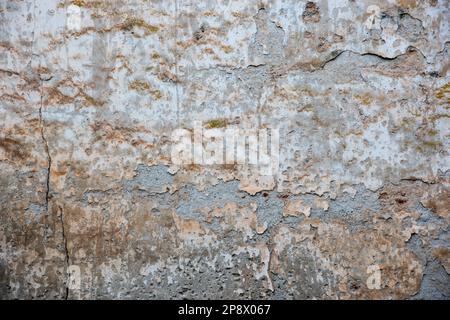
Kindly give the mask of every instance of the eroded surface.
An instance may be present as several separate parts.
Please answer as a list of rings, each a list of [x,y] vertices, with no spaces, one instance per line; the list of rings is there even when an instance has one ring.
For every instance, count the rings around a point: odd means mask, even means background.
[[[374,298],[379,299],[450,298],[449,170],[449,53],[450,27],[448,2],[443,0],[337,1],[140,1],[136,0],[92,1],[13,1],[0,1],[0,249],[0,298],[311,298],[323,299]],[[250,166],[175,166],[171,161],[170,134],[177,128],[192,129],[195,120],[218,127],[280,128],[280,171],[268,180]],[[80,286],[70,286],[67,278],[74,265],[80,269]]]

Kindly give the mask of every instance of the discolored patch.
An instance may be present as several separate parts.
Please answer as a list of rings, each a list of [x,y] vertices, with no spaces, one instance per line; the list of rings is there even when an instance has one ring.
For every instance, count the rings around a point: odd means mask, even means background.
[[[307,2],[305,6],[305,8],[302,14],[303,21],[306,23],[317,23],[321,20],[320,14],[320,10],[318,6],[315,2]]]

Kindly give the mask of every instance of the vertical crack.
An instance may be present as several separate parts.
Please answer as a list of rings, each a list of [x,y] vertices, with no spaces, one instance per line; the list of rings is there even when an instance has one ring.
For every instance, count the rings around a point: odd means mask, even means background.
[[[48,214],[50,194],[50,174],[51,170],[52,160],[50,155],[48,142],[45,136],[45,123],[43,119],[43,86],[44,78],[43,80],[38,72],[37,77],[39,78],[40,84],[39,88],[40,94],[39,119],[41,137],[44,144],[44,148],[47,156],[47,171],[46,182],[45,203],[46,213]],[[34,56],[40,56],[33,53],[35,40],[36,18],[35,10],[36,8],[36,0],[33,3],[33,16],[34,22],[32,36],[31,51],[31,55],[29,65],[31,69]],[[42,66],[39,60],[39,68]]]
[[[49,150],[48,142],[45,136],[45,132],[44,128],[45,124],[43,118],[43,80],[37,71],[37,77],[39,80],[39,85],[40,103],[38,113],[39,111],[39,122],[41,138],[44,144],[44,148],[47,156],[47,170],[46,181],[45,202],[45,206],[46,214],[48,215],[49,206],[50,190],[50,175],[52,160],[50,155]],[[36,23],[37,19],[36,14],[36,1],[33,1],[33,30],[32,32],[30,61],[28,62],[28,66],[33,73],[33,59],[38,56],[40,60],[40,56],[34,53],[34,48],[36,37]],[[46,239],[46,228],[44,231],[44,239]],[[41,63],[39,59],[39,68],[41,68]]]
[[[40,92],[40,98],[39,117],[41,137],[43,141],[44,145],[44,147],[47,157],[47,167],[46,184],[45,201],[45,205],[46,211],[48,214],[50,195],[50,176],[52,163],[52,159],[49,151],[49,147],[48,142],[45,135],[45,124],[43,118],[43,82],[41,79]]]
[[[40,84],[39,88],[40,98],[38,113],[39,113],[39,122],[41,139],[42,139],[47,158],[47,165],[45,199],[45,208],[46,216],[44,222],[44,247],[47,236],[47,224],[46,220],[49,213],[50,189],[50,178],[52,163],[52,159],[50,154],[48,141],[45,134],[45,122],[43,118],[43,112],[44,102],[43,104],[44,89],[43,85],[44,81],[38,73],[39,82]],[[67,240],[65,232],[65,227],[63,213],[61,206],[60,208],[60,219],[62,231],[63,245],[65,253],[66,275],[68,270],[70,259],[67,246]],[[33,53],[35,40],[36,18],[35,9],[36,11],[36,0],[33,3],[33,10],[34,22],[32,38],[31,49],[31,56],[30,60],[29,65],[32,69],[32,64],[34,56],[40,56]],[[68,282],[66,282],[65,297],[64,297],[67,301],[69,294],[69,287]],[[40,60],[39,62],[39,67],[41,67]]]
[[[60,205],[59,208],[59,215],[61,226],[63,245],[65,257],[66,269],[66,274],[68,274],[68,270],[70,265],[70,257],[67,243],[68,243],[65,230],[64,212],[62,207]],[[69,286],[70,276],[69,274],[69,279],[67,279],[66,283],[65,296],[65,300],[67,300],[69,295]]]

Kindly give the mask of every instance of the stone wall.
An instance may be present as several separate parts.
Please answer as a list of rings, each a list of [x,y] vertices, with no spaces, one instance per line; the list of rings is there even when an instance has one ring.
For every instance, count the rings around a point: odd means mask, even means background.
[[[327,1],[175,0],[77,0],[0,0],[0,298],[67,299],[243,298],[286,299],[450,299],[450,198],[449,194],[450,16],[448,0]],[[173,133],[180,129],[192,133],[198,125],[206,131],[277,129],[280,135],[276,169],[270,176],[248,163],[173,162]]]

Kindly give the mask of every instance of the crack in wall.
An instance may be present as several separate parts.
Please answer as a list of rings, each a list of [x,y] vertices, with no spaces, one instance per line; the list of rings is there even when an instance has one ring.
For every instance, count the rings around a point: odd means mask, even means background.
[[[45,123],[43,117],[43,81],[41,80],[40,94],[41,94],[40,98],[39,117],[41,137],[44,144],[44,148],[47,156],[47,170],[46,179],[45,202],[45,206],[47,214],[48,214],[50,195],[50,176],[51,172],[52,160],[49,150],[49,147],[47,139],[45,135]]]
[[[40,103],[38,112],[39,114],[39,122],[41,138],[44,144],[44,148],[47,156],[47,170],[46,179],[45,202],[45,206],[46,214],[48,215],[49,208],[50,192],[50,175],[51,171],[52,159],[49,151],[49,147],[47,139],[45,135],[45,123],[43,117],[43,106],[44,108],[43,97],[44,94],[43,89],[43,85],[44,81],[49,81],[52,77],[48,79],[42,79],[38,72],[37,76],[39,79],[39,85]],[[28,65],[32,69],[33,62],[33,58],[39,55],[33,53],[34,49],[35,40],[36,24],[36,11],[35,13],[36,5],[36,1],[33,1],[33,26],[31,44],[30,46],[31,50],[30,62],[29,60]],[[39,69],[41,68],[41,64],[39,60]],[[20,74],[10,71],[14,74]]]
[[[68,243],[65,230],[64,212],[62,207],[60,205],[59,207],[59,215],[61,227],[62,236],[64,252],[65,256],[66,270],[66,277],[67,275],[68,279],[66,279],[66,283],[65,298],[67,300],[69,296],[69,284],[70,278],[69,269],[68,271],[70,264],[70,257],[68,247]]]

